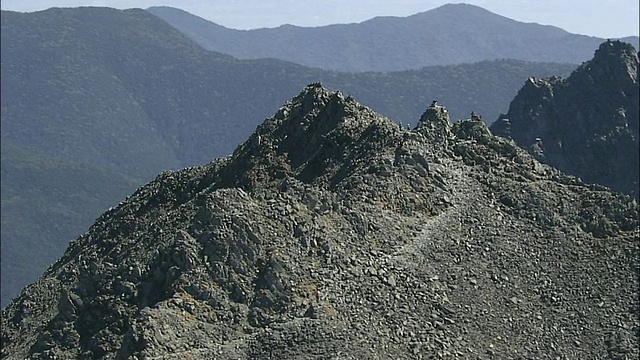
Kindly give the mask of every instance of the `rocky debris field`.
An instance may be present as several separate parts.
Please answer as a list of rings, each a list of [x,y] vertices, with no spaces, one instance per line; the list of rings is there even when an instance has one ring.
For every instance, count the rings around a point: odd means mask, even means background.
[[[450,124],[446,108],[435,103],[427,109],[415,129],[404,128],[339,93],[312,83],[265,121],[233,155],[203,166],[163,173],[113,209],[103,214],[86,234],[73,241],[64,256],[2,312],[2,359],[94,358],[99,359],[394,359],[635,359],[639,357],[638,280],[638,204],[631,198],[563,174],[535,160],[512,141],[493,136],[482,121],[472,120]]]

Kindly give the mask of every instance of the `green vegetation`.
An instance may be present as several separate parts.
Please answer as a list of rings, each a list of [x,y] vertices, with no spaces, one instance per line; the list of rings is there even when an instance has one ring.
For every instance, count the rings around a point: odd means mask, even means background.
[[[540,62],[557,62],[578,64],[591,58],[593,52],[604,39],[569,33],[559,28],[530,23],[523,23],[497,15],[477,6],[466,4],[448,4],[432,10],[406,17],[379,17],[358,24],[334,25],[311,28],[286,25],[271,29],[239,30],[225,28],[179,9],[168,7],[152,7],[146,10],[171,24],[207,49],[232,55],[241,59],[274,58],[290,61],[307,66],[342,71],[395,71],[421,68],[425,66],[448,65],[506,58]],[[637,46],[638,36],[621,39]]]
[[[70,240],[78,236],[80,232],[85,231],[106,208],[115,205],[142,184],[142,181],[104,169],[89,165],[40,156],[14,146],[3,144],[1,151],[1,188],[2,198],[1,207],[2,259],[1,263],[2,289],[2,303],[6,304],[10,298],[16,295],[18,290],[36,278],[46,269],[48,265],[57,259]]]

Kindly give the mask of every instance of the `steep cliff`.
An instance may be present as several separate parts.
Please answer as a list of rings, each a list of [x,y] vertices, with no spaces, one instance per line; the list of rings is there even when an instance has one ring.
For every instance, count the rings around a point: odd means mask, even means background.
[[[639,150],[639,108],[638,55],[631,45],[617,41],[607,41],[600,46],[591,60],[583,64],[566,79],[558,78],[541,79],[529,78],[511,103],[508,113],[492,125],[493,132],[498,135],[512,137],[518,145],[528,150],[540,160],[554,166],[567,173],[576,175],[588,182],[603,184],[617,191],[638,196]]]

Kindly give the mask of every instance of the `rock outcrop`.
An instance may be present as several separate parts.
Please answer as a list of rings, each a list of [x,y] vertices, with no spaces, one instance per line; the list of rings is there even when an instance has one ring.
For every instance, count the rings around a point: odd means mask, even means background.
[[[99,218],[86,234],[73,241],[64,256],[2,311],[2,359],[95,358],[99,359],[188,358],[246,359],[331,358],[354,359],[405,358],[634,358],[638,356],[638,206],[633,198],[581,182],[533,159],[511,142],[492,135],[482,121],[465,121],[450,125],[447,109],[435,103],[426,110],[416,129],[406,129],[341,94],[312,83],[269,118],[232,155],[204,166],[164,173]]]
[[[583,64],[566,79],[558,78],[541,79],[529,78],[511,103],[508,113],[492,125],[493,132],[497,135],[513,138],[517,144],[526,149],[538,159],[567,173],[577,175],[585,181],[605,185],[616,191],[627,193],[638,198],[639,150],[639,117],[638,53],[631,45],[617,41],[607,41],[600,46],[593,59]]]

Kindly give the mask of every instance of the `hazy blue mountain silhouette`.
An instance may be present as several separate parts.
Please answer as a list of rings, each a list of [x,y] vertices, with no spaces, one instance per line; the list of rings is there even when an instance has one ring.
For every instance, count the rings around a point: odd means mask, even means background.
[[[307,66],[340,71],[390,71],[422,68],[426,66],[455,64],[500,59],[515,59],[527,61],[573,63],[578,64],[591,58],[593,52],[605,39],[573,34],[556,27],[516,21],[490,12],[480,7],[467,4],[447,4],[432,10],[405,17],[378,17],[356,24],[342,24],[317,27],[303,27],[284,25],[279,27],[250,30],[238,30],[226,28],[179,9],[168,7],[152,7],[146,10],[165,20],[207,49],[229,54],[241,59],[274,58],[293,62]],[[638,46],[638,37],[630,37],[623,40]]]

